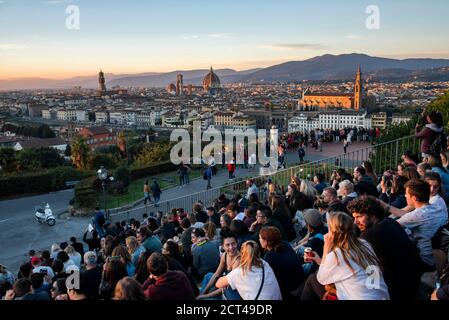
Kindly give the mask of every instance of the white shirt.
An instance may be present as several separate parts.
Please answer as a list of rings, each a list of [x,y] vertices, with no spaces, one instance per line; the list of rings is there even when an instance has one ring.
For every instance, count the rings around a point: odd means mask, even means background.
[[[204,225],[204,223],[200,222],[196,222],[192,227],[196,229],[202,229]]]
[[[81,258],[82,260],[81,256],[77,251],[75,254],[71,255],[69,255],[69,257],[78,268],[80,268],[81,264]]]
[[[390,300],[387,286],[384,281],[381,271],[378,268],[376,273],[368,273],[351,259],[348,260],[355,272],[354,274],[344,260],[341,250],[338,248],[326,255],[325,261],[320,266],[317,275],[317,279],[322,285],[335,284],[336,287],[338,300]],[[370,245],[366,241],[362,241],[369,247],[371,252],[373,252]],[[372,287],[368,286],[372,283]]]
[[[245,214],[242,212],[240,212],[240,214],[239,212],[233,220],[239,220],[243,221],[245,217]]]
[[[228,282],[231,288],[237,290],[243,300],[254,300],[258,294],[262,281],[262,268],[257,267],[253,267],[244,274],[240,266],[226,275]],[[257,300],[282,300],[282,296],[280,290],[279,285],[272,269],[268,263],[262,260],[265,271],[265,275],[263,287]]]
[[[448,220],[448,212],[443,200],[438,195],[429,200],[433,203],[416,209],[402,216],[397,222],[411,231],[412,236],[415,241],[420,252],[420,257],[426,264],[431,265],[435,264],[432,248],[432,242],[431,240],[440,227],[446,224]]]
[[[247,195],[247,199],[249,199],[250,195],[254,193],[255,194],[257,195],[258,193],[258,189],[256,185],[254,183],[252,186],[248,188]]]
[[[51,267],[45,266],[38,266],[40,267],[36,267],[33,269],[33,273],[41,273],[48,274],[52,279],[55,275],[54,272]],[[45,278],[44,281],[45,283]]]

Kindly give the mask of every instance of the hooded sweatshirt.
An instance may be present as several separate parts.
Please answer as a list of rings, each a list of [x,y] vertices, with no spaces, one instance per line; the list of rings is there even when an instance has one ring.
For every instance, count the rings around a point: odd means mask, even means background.
[[[165,274],[158,278],[154,284],[148,286],[144,293],[146,297],[155,300],[194,300],[195,298],[193,290],[187,277],[183,272],[179,271],[167,271]]]
[[[443,131],[443,127],[438,127],[436,124],[432,123],[426,125],[424,129],[420,131],[417,127],[414,135],[418,138],[422,138],[421,148],[421,152],[427,154],[431,153],[430,152],[430,147],[439,134]]]

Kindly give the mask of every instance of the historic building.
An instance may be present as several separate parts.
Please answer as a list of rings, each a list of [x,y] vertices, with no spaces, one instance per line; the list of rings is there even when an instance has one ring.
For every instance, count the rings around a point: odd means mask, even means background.
[[[357,111],[368,108],[373,105],[373,99],[365,94],[363,86],[361,67],[359,65],[355,80],[353,93],[320,93],[310,92],[307,88],[303,93],[302,99],[299,99],[298,106],[301,111],[313,111],[332,108],[345,109],[349,109]]]
[[[221,85],[219,77],[213,72],[212,66],[211,65],[210,72],[204,77],[203,82],[203,88],[205,93],[209,93],[210,94],[215,95],[221,91]]]

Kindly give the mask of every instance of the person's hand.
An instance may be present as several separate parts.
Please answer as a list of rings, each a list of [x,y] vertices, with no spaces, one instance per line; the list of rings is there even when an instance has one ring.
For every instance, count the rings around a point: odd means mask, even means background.
[[[387,188],[385,180],[385,179],[384,175],[381,180],[381,187],[382,193],[386,193],[387,192]]]
[[[11,289],[7,291],[4,297],[5,300],[14,300],[15,296],[15,294],[14,290]]]
[[[59,295],[54,299],[58,301],[63,301],[68,300],[68,295],[66,294],[61,294]]]
[[[319,266],[321,263],[321,257],[316,253],[318,252],[313,251],[309,253],[311,254],[304,253],[304,261],[309,262],[310,262],[310,260],[318,264]]]
[[[328,233],[324,235],[324,250],[328,252],[332,251],[330,250],[333,242],[334,237],[332,233],[330,232],[328,232]]]
[[[436,290],[432,293],[431,298],[431,300],[435,301],[439,300],[436,293],[437,293],[437,290]]]

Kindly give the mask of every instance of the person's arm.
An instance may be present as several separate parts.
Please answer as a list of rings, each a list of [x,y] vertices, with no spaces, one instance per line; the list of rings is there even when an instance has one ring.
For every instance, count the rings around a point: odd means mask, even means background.
[[[420,127],[417,125],[415,128],[415,137],[419,138],[423,138],[427,136],[427,128],[424,128],[424,129],[420,131]]]
[[[226,262],[225,260],[226,254],[225,254],[221,256],[220,263],[216,271],[210,279],[203,292],[203,293],[207,293],[210,288],[215,284],[217,278],[223,273],[225,266]]]
[[[401,217],[410,212],[403,209],[408,209],[408,207],[401,209],[396,208],[388,204],[381,200],[379,200],[381,204],[387,212],[391,213],[393,216],[397,217]]]
[[[220,289],[224,288],[228,286],[229,286],[229,282],[227,278],[227,276],[222,276],[224,277],[219,278],[216,283],[215,286]]]

